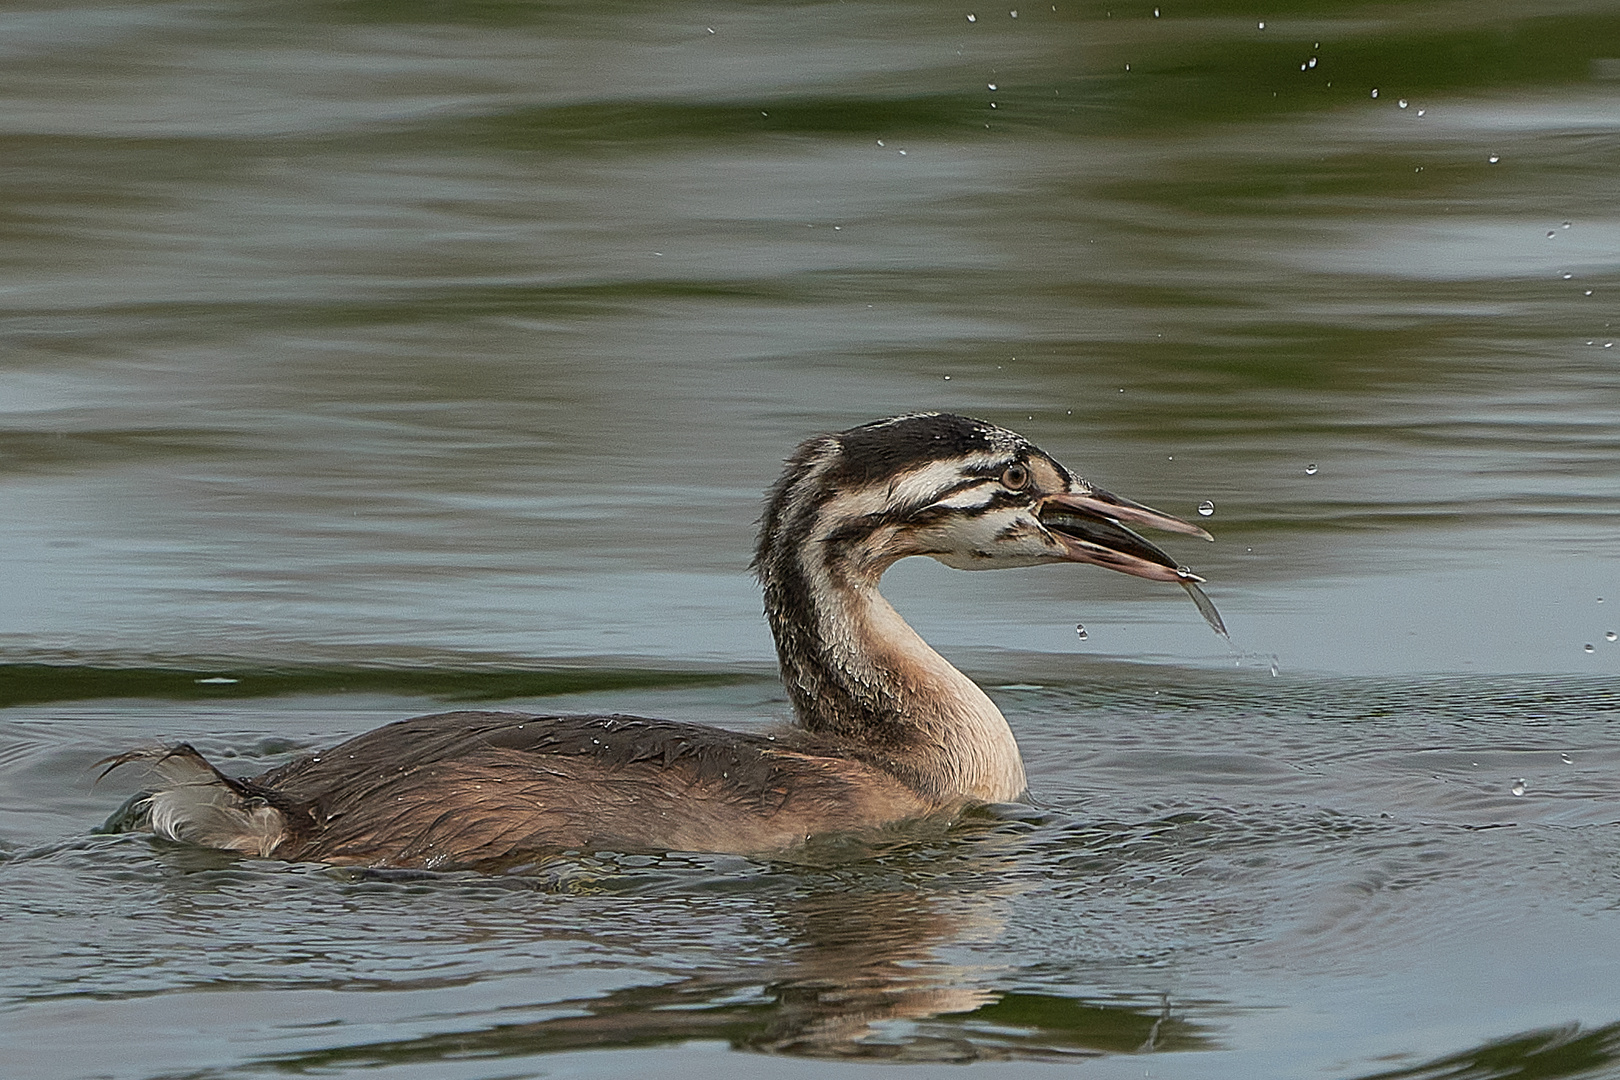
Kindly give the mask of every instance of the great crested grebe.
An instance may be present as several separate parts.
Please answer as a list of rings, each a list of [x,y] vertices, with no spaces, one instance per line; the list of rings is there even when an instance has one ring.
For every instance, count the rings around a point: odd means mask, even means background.
[[[866,830],[909,819],[952,814],[969,805],[1017,800],[1027,791],[1022,759],[1008,722],[978,686],[927,645],[877,591],[881,574],[901,557],[925,555],[962,570],[1062,562],[1090,563],[1187,588],[1214,629],[1226,633],[1194,575],[1127,526],[1146,526],[1213,539],[1202,528],[1097,489],[1012,431],[957,415],[926,413],[896,417],[808,440],[795,451],[768,497],[753,561],[798,726],[774,736],[626,715],[561,715],[460,711],[397,721],[246,780],[223,776],[189,745],[121,754],[108,767],[145,760],[163,783],[132,801],[110,826],[243,853],[294,861],[432,868],[507,865],[528,855],[570,850],[766,853],[788,850],[815,835]]]

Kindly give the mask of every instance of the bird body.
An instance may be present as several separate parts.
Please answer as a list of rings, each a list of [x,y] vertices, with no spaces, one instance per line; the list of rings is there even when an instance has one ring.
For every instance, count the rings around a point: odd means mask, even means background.
[[[108,767],[146,760],[163,783],[137,799],[122,825],[176,840],[286,860],[409,867],[493,866],[562,850],[782,852],[818,835],[864,831],[907,820],[956,814],[967,805],[1019,799],[1027,788],[1022,760],[1011,728],[985,692],[925,643],[877,591],[882,573],[899,558],[923,554],[963,569],[1086,561],[1189,588],[1216,630],[1225,633],[1192,576],[1124,522],[1208,536],[1202,529],[1104,492],[1073,475],[1022,437],[984,422],[946,414],[912,414],[814,438],[799,446],[768,498],[753,562],[798,726],[770,736],[633,716],[454,712],[397,721],[250,779],[226,778],[189,745],[119,754]]]

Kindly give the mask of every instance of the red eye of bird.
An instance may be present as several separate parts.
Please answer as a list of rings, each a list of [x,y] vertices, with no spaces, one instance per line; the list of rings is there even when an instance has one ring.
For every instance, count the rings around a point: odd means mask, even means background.
[[[1027,467],[1019,463],[1014,463],[1005,470],[1001,478],[1002,484],[1010,490],[1017,491],[1024,489],[1030,481],[1030,473]]]

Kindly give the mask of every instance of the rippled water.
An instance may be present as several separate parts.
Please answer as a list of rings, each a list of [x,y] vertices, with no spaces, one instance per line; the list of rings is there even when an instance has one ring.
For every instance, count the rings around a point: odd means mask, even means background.
[[[1620,644],[1620,356],[1613,344],[1620,283],[1620,21],[1611,4],[1049,4],[993,10],[925,4],[12,4],[0,17],[0,1072],[9,1077],[220,1077],[283,1073],[480,1078],[729,1069],[790,1076],[891,1061],[978,1062],[984,1071],[1204,1077],[1558,1077],[1620,1074]],[[972,575],[902,563],[885,588],[923,633],[989,686],[1021,738],[1039,808],[779,864],[711,856],[565,858],[506,878],[296,868],[92,833],[134,781],[91,782],[100,756],[181,736],[245,773],[395,717],[474,700],[518,708],[622,710],[750,727],[786,717],[747,561],[760,492],[803,436],[914,408],[952,408],[1014,427],[1098,483],[1209,526],[1218,543],[1168,545],[1208,579],[1234,640],[1214,639],[1180,590],[1073,568]]]

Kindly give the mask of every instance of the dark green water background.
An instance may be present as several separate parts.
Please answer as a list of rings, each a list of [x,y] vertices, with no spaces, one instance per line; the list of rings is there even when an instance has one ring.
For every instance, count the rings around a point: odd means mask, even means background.
[[[909,1060],[907,1075],[1158,1077],[1563,1077],[1620,1075],[1620,462],[1620,10],[1612,3],[1001,3],[130,3],[5,5],[0,29],[0,1077],[203,1080],[282,1074],[441,1078],[866,1074]],[[787,717],[747,563],[760,492],[801,437],[919,407],[964,411],[1016,428],[1101,485],[1209,526],[1219,542],[1167,544],[1208,579],[1234,643],[1214,639],[1180,591],[1078,567],[972,575],[902,563],[885,589],[922,633],[989,687],[1019,734],[1042,811],[784,865],[707,857],[563,859],[521,877],[377,876],[243,860],[91,832],[136,781],[92,782],[97,757],[181,736],[245,772],[395,717],[467,701],[530,709],[613,709],[755,727]]]

